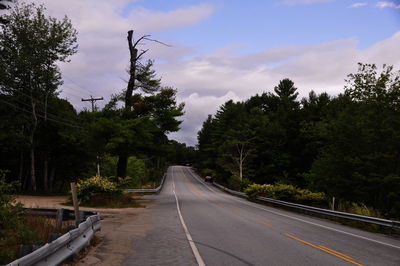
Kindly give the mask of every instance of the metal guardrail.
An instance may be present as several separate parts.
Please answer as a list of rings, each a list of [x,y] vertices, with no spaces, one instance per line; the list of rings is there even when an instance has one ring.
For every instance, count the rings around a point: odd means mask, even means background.
[[[62,209],[58,209],[38,208],[24,208],[27,215],[43,216],[48,217],[56,217],[59,211],[60,210],[62,210],[63,221],[72,220],[76,219],[75,218],[75,214],[74,210],[66,209],[62,208]],[[87,211],[79,211],[79,213],[82,221],[86,220],[87,217],[97,214],[95,212]]]
[[[395,229],[400,229],[400,221],[388,220],[379,218],[360,215],[349,213],[329,210],[300,204],[292,203],[284,201],[258,196],[257,195],[256,199],[262,201],[296,209],[325,215],[333,217],[342,218],[350,220],[356,221],[388,227]],[[232,190],[221,185],[213,181],[213,185],[231,194],[247,198],[247,195],[245,193]]]
[[[157,188],[151,189],[125,189],[125,192],[138,193],[159,193],[161,190],[163,186],[166,176],[166,174],[164,174],[164,175],[159,186]]]
[[[21,266],[36,265],[41,266],[58,265],[71,256],[77,253],[85,247],[88,246],[95,233],[101,229],[100,214],[88,216],[85,222],[80,223],[78,228],[72,230],[53,241],[44,245],[40,248],[29,254],[6,265],[8,266]]]

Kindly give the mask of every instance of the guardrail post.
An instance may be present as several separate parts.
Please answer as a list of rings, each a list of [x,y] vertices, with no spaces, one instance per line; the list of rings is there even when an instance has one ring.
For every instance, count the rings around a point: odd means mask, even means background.
[[[62,225],[64,213],[63,214],[63,209],[58,209],[56,215],[56,231],[57,233],[61,232]]]
[[[75,215],[75,222],[77,229],[78,227],[80,222],[80,218],[79,207],[77,196],[76,186],[74,182],[73,182],[69,185],[71,185],[71,190],[73,202]]]

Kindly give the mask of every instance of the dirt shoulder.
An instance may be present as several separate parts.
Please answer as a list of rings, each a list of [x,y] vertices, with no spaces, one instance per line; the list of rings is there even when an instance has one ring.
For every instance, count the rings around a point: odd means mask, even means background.
[[[152,200],[141,198],[139,201],[143,208],[129,208],[113,209],[91,208],[82,207],[81,210],[92,211],[99,212],[102,218],[102,227],[101,231],[96,233],[97,244],[91,247],[85,252],[85,256],[80,259],[76,262],[70,263],[65,265],[122,265],[124,258],[127,254],[131,254],[135,252],[132,246],[132,238],[143,236],[145,232],[151,229],[149,222],[150,217],[146,208],[154,204]],[[53,197],[35,196],[17,196],[16,200],[22,203],[27,207],[34,208],[59,208],[74,209],[61,204],[67,201],[67,197],[57,196]]]

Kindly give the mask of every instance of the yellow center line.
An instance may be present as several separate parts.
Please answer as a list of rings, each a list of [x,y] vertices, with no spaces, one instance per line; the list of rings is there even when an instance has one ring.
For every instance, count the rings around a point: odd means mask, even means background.
[[[236,214],[240,214],[240,211],[238,210],[234,210],[232,211]]]
[[[352,259],[352,257],[339,252],[331,249],[322,245],[319,245],[319,247],[324,248],[322,249],[328,250],[337,254],[341,256],[346,257],[350,259]]]
[[[266,226],[272,226],[268,223],[263,221],[258,221],[258,223]]]
[[[321,247],[308,242],[298,238],[289,234],[284,234],[287,236],[293,239],[318,249],[335,256],[351,263],[355,265],[362,266],[362,264],[356,262],[348,258],[347,259],[347,255],[339,255],[337,251],[331,251],[327,249],[325,249]]]

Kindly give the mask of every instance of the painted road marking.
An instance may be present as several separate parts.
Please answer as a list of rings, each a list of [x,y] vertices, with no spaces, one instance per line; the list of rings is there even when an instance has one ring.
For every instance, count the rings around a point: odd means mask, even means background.
[[[178,212],[180,220],[184,230],[186,237],[189,242],[190,246],[195,257],[198,265],[201,266],[205,266],[205,264],[193,240],[189,232],[181,213],[179,202],[177,195],[175,191],[175,185],[174,181],[173,168],[171,172],[173,183],[173,191],[175,198]]]
[[[266,226],[272,226],[268,223],[263,221],[257,221],[258,223],[263,225]]]
[[[353,258],[349,256],[339,252],[326,247],[322,245],[319,245],[319,247],[324,248],[322,249],[328,250],[344,257],[346,257],[350,259],[351,259]]]
[[[332,250],[331,252],[330,249],[325,249],[320,246],[315,245],[304,240],[298,238],[289,234],[284,234],[287,236],[293,239],[320,250],[330,254],[344,260],[349,262],[355,265],[361,266],[364,264],[361,264],[350,259],[349,260],[349,256],[345,255],[339,255],[342,253]]]
[[[273,213],[280,216],[292,219],[323,228],[329,230],[344,234],[372,242],[390,247],[398,249],[400,249],[400,246],[398,246],[380,241],[366,237],[351,233],[338,229],[316,223],[299,218],[289,215],[288,215],[275,211],[264,208],[253,203],[253,204],[247,202],[243,200],[238,199],[234,196],[223,193],[219,190],[218,189],[218,194],[227,198],[258,209],[268,212]],[[211,191],[215,192],[206,185],[196,178],[196,176],[188,170],[191,175],[195,177],[196,180],[202,184],[208,189]]]

